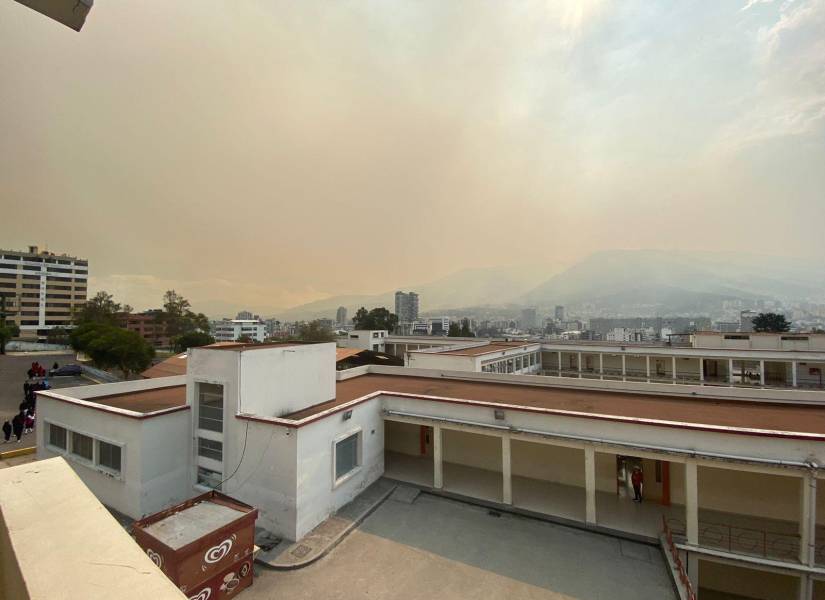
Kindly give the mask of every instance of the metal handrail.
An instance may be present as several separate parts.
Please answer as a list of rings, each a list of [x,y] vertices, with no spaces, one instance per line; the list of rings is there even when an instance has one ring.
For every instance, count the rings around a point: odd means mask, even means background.
[[[696,600],[696,594],[691,583],[678,550],[673,540],[672,532],[669,526],[665,515],[662,515],[663,533],[667,544],[667,548],[670,553],[676,567],[677,573],[682,584],[685,588],[687,595],[687,600]]]

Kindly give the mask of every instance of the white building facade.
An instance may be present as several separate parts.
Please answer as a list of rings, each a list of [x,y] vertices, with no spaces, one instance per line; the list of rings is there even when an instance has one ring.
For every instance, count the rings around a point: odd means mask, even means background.
[[[267,324],[257,319],[229,319],[220,321],[214,323],[212,330],[212,334],[216,341],[229,342],[234,342],[245,336],[253,341],[260,342],[264,342],[267,336]]]
[[[288,344],[207,346],[190,350],[186,376],[38,393],[38,454],[64,454],[101,501],[135,518],[213,487],[260,509],[259,525],[287,539],[298,540],[381,476],[502,509],[525,512],[614,535],[654,541],[667,530],[693,587],[757,598],[825,598],[825,493],[816,493],[825,474],[825,392],[737,388],[591,380],[456,370],[369,366],[336,373],[334,344]],[[627,493],[628,473],[636,465],[645,473],[645,503],[635,505]],[[116,477],[111,446],[120,447],[120,475]],[[770,587],[772,596],[758,595]]]

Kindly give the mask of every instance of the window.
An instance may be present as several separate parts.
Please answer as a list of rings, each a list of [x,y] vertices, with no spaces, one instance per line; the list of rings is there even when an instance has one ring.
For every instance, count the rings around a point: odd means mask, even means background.
[[[98,440],[98,465],[102,466],[113,471],[120,472],[121,468],[121,448],[119,446]]]
[[[53,424],[49,424],[49,445],[65,450],[67,449],[67,432],[65,428]]]
[[[724,338],[726,340],[749,340],[751,336],[747,335],[725,335]]]
[[[220,485],[222,481],[222,473],[213,470],[198,466],[197,473],[197,484],[214,489],[220,489]]]
[[[198,412],[199,428],[219,432],[223,432],[223,386],[218,384],[198,383]]]
[[[71,432],[71,453],[75,455],[90,461],[93,460],[93,440],[91,437],[75,432]]]
[[[222,462],[222,443],[217,441],[210,440],[199,437],[198,440],[198,455],[207,458]]]
[[[335,475],[336,481],[340,479],[348,474],[358,467],[358,450],[359,432],[335,443]]]

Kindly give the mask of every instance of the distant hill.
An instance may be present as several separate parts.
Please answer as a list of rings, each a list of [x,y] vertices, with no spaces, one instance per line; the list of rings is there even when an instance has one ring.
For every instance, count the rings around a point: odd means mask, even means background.
[[[464,269],[430,283],[408,285],[397,288],[406,291],[415,291],[420,293],[421,312],[465,306],[473,306],[513,302],[546,278],[560,270],[558,266],[524,265],[526,266],[476,268]],[[346,306],[350,318],[361,305],[369,309],[381,306],[394,310],[394,289],[383,293],[372,295],[349,295],[335,296],[294,307],[278,313],[277,318],[288,321],[319,318],[333,318],[338,307]]]
[[[687,312],[718,304],[721,300],[736,298],[748,299],[773,298],[786,300],[812,298],[822,299],[825,294],[825,265],[816,261],[732,253],[694,252],[649,250],[613,250],[598,252],[545,281],[519,298],[521,304],[543,306],[594,302],[606,308],[632,305],[665,306],[674,312]]]

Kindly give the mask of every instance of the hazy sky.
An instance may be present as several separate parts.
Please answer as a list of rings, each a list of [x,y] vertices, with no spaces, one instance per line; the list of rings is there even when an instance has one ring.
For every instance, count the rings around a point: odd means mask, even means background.
[[[825,0],[639,2],[327,1],[109,0],[97,2],[80,34],[10,0],[0,0],[0,247],[21,248],[34,243],[89,258],[95,289],[106,288],[140,309],[158,304],[163,290],[174,286],[202,310],[221,305],[274,310],[337,293],[371,293],[432,279],[469,266],[572,262],[597,249],[645,247],[750,251],[815,257],[825,250]]]

